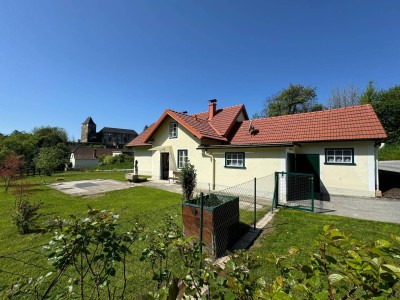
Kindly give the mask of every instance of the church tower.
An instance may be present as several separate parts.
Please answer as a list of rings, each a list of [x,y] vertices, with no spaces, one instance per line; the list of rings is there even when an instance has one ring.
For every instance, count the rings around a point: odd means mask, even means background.
[[[81,134],[81,141],[82,143],[93,142],[96,140],[96,125],[90,116],[82,123]]]

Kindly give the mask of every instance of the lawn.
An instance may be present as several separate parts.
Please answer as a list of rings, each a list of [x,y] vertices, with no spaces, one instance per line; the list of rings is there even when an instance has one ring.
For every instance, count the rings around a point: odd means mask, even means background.
[[[250,251],[252,254],[261,256],[261,266],[252,273],[257,277],[262,276],[272,277],[276,275],[275,270],[275,266],[266,260],[266,256],[271,252],[280,255],[287,254],[288,249],[292,246],[296,246],[304,250],[312,250],[312,243],[322,231],[323,226],[332,224],[342,231],[348,231],[352,232],[352,237],[364,242],[369,243],[379,239],[389,239],[391,234],[400,235],[400,228],[399,224],[369,221],[343,217],[299,211],[287,209],[281,209],[275,216],[272,223],[268,224],[264,234],[260,237]]]
[[[30,182],[36,184],[29,189],[31,201],[42,201],[43,205],[40,210],[43,215],[40,220],[41,222],[59,216],[67,219],[72,214],[80,215],[88,210],[88,206],[95,208],[110,210],[120,214],[119,231],[129,231],[132,225],[132,220],[137,218],[149,228],[157,228],[164,217],[174,215],[178,216],[177,222],[181,224],[180,216],[181,208],[181,195],[161,190],[144,187],[135,187],[106,193],[98,196],[86,197],[78,197],[66,195],[43,184],[44,179],[47,183],[57,181],[61,178],[68,180],[77,180],[101,178],[123,180],[123,172],[71,172],[49,177],[41,177],[29,178]],[[14,282],[17,277],[11,274],[22,274],[35,277],[46,274],[50,270],[45,258],[41,251],[41,246],[48,242],[53,235],[52,233],[33,233],[25,235],[19,235],[11,219],[14,210],[15,198],[11,189],[7,193],[1,188],[0,195],[2,209],[0,213],[0,288],[3,284]],[[149,276],[143,276],[144,273],[149,274],[148,269],[144,270],[145,263],[138,267],[140,255],[146,245],[138,243],[132,250],[133,251],[130,278],[137,284],[142,284],[141,288],[143,292],[151,288],[154,284]]]

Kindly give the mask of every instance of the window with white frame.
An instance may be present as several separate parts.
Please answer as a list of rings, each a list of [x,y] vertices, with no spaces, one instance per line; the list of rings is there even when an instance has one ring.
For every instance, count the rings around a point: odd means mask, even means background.
[[[177,129],[178,127],[176,122],[171,122],[169,125],[169,138],[177,138]]]
[[[185,164],[188,160],[188,150],[178,150],[178,168],[183,168]]]
[[[325,149],[325,163],[330,164],[354,164],[354,150],[351,148],[335,148],[333,149]]]
[[[243,152],[229,152],[225,153],[225,167],[242,168],[246,167],[245,166],[245,157]]]

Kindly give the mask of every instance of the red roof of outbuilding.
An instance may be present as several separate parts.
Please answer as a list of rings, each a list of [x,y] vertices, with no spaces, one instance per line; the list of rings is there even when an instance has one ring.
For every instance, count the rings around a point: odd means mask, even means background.
[[[230,143],[234,145],[249,144],[276,143],[299,142],[328,141],[361,140],[366,140],[385,139],[387,136],[372,106],[368,105],[355,106],[307,113],[282,116],[268,118],[256,119],[252,121],[247,120],[240,123],[231,134]],[[254,128],[253,134],[248,130],[251,124]]]

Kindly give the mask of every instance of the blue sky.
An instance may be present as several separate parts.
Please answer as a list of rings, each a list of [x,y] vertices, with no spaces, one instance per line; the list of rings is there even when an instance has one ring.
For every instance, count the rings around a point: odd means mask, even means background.
[[[364,89],[369,80],[374,80],[378,88],[386,89],[400,83],[400,1],[339,0],[335,1],[287,1],[186,0],[66,1],[0,1],[0,133],[9,134],[14,130],[29,131],[38,126],[56,126],[64,128],[72,139],[80,139],[80,124],[90,115],[99,127],[129,128],[141,132],[144,126],[155,121],[166,108],[193,113],[206,111],[209,99],[218,98],[218,108],[244,103],[250,115],[261,110],[266,98],[287,87],[290,83],[316,87],[319,101],[324,104],[334,87],[352,85]]]

